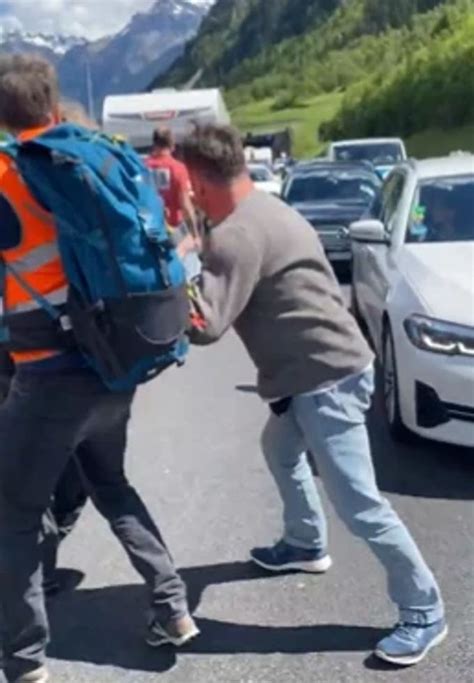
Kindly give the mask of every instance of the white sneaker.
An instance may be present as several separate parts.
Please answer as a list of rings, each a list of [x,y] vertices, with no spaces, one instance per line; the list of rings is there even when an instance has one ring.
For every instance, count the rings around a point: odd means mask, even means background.
[[[46,683],[49,679],[48,671],[45,667],[41,667],[37,669],[22,676],[15,681],[15,683]]]

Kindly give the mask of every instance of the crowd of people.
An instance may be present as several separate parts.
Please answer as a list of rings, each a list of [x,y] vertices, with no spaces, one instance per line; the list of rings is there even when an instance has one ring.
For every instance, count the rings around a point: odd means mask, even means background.
[[[375,646],[376,656],[398,665],[414,665],[446,637],[447,627],[440,589],[405,525],[377,488],[365,420],[374,389],[373,355],[346,307],[335,277],[313,228],[289,206],[255,189],[247,172],[241,137],[233,127],[208,125],[191,132],[181,145],[182,164],[173,158],[173,141],[167,131],[156,131],[152,155],[147,162],[164,201],[171,231],[187,226],[187,236],[176,241],[182,260],[194,257],[199,309],[206,324],[188,328],[192,344],[213,344],[233,327],[257,368],[259,396],[268,404],[269,416],[260,445],[284,505],[284,527],[281,540],[275,545],[251,550],[252,561],[272,573],[293,569],[320,574],[331,569],[325,516],[308,457],[312,453],[332,504],[350,531],[368,544],[386,572],[389,596],[399,610],[399,622],[390,634]],[[110,391],[74,343],[66,349],[50,335],[48,344],[41,343],[42,312],[37,302],[38,294],[59,310],[67,309],[68,282],[54,234],[55,216],[25,183],[12,159],[0,149],[0,289],[3,316],[19,334],[13,339],[3,336],[3,402],[0,407],[0,611],[4,672],[8,683],[44,683],[48,678],[46,655],[49,633],[44,593],[58,590],[55,567],[59,542],[73,528],[88,497],[107,520],[132,564],[149,588],[151,617],[146,642],[155,647],[167,644],[180,647],[200,634],[188,608],[185,587],[158,528],[139,495],[127,479],[125,464],[127,432],[135,390]],[[61,103],[55,70],[41,58],[21,55],[0,58],[0,128],[22,144],[67,121],[89,128],[95,126],[75,104]],[[204,236],[198,231],[198,214],[205,216],[209,228]],[[202,267],[196,267],[196,253],[201,252]]]

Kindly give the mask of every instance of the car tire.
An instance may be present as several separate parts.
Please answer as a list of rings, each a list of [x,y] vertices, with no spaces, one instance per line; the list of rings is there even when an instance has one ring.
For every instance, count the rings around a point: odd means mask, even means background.
[[[412,441],[414,436],[403,423],[400,406],[398,376],[396,354],[392,331],[389,323],[387,322],[384,327],[383,340],[383,355],[381,369],[380,384],[384,413],[388,428],[391,435],[394,440],[401,443],[408,443]]]

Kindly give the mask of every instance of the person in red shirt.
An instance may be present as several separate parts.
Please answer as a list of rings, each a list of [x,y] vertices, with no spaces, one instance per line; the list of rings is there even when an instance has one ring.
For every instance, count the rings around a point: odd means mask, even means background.
[[[174,142],[171,130],[164,128],[159,128],[153,133],[153,150],[146,162],[148,167],[153,171],[157,188],[164,201],[169,225],[173,228],[180,228],[185,222],[194,240],[199,241],[196,214],[191,196],[191,186],[188,172],[185,165],[173,156],[174,148]]]

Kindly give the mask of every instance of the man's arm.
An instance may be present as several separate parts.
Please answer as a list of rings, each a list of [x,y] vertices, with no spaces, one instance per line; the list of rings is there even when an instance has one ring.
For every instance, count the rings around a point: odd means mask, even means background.
[[[183,212],[185,219],[185,221],[191,234],[196,241],[200,238],[198,230],[198,223],[196,213],[190,194],[189,189],[188,189],[181,192],[180,199],[181,209]]]
[[[182,164],[177,175],[177,180],[179,191],[179,199],[181,211],[182,211],[188,228],[191,234],[195,240],[199,240],[198,224],[196,211],[191,198],[191,184],[188,172],[185,166]]]
[[[220,228],[216,227],[210,251],[205,254],[204,264],[199,289],[200,293],[198,303],[206,323],[205,329],[191,331],[191,342],[200,345],[210,344],[221,338],[240,316],[248,304],[260,278],[262,262],[261,254],[257,246],[250,239],[244,230],[233,230],[227,234],[228,227],[223,228],[223,235],[218,234]]]

